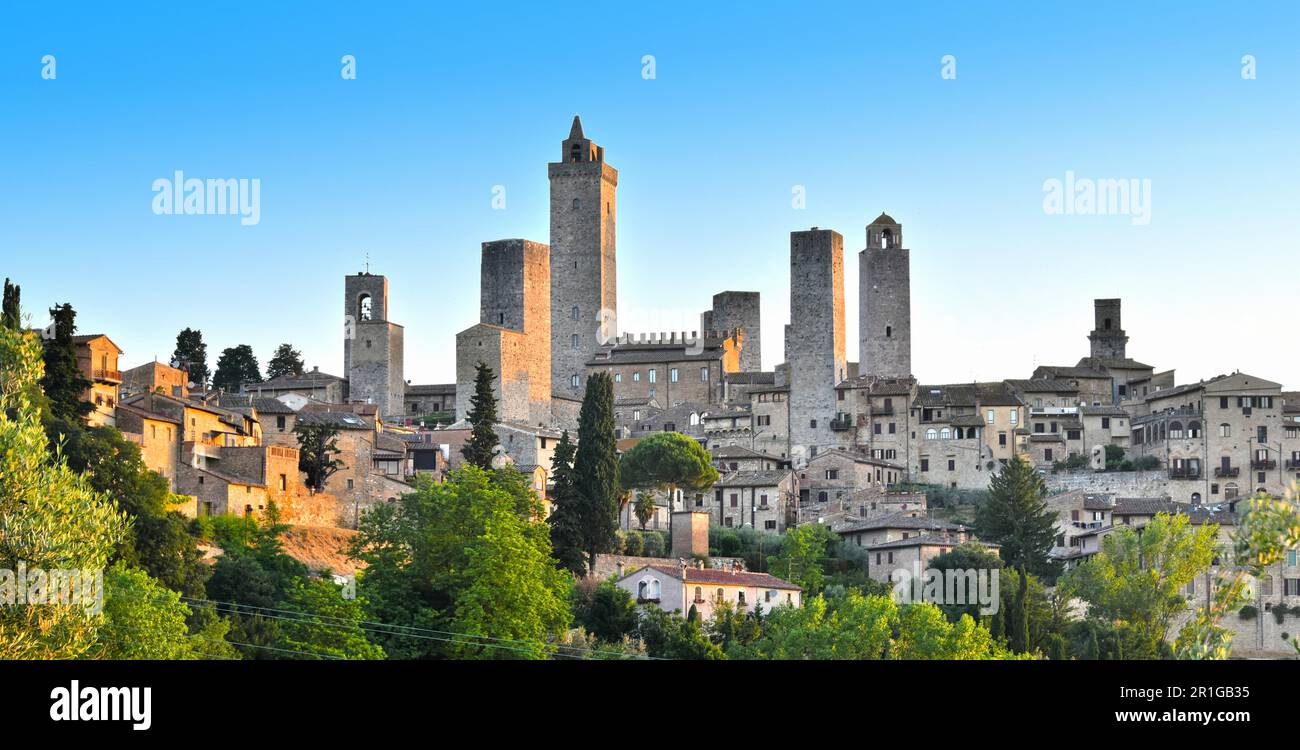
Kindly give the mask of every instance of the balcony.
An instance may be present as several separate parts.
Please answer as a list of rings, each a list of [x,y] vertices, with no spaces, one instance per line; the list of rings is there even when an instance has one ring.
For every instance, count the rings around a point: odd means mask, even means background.
[[[1049,407],[1031,407],[1029,411],[1032,416],[1054,416],[1077,415],[1079,410],[1077,406],[1067,406],[1063,407],[1057,406],[1051,406]]]
[[[850,418],[846,415],[834,417],[830,422],[830,429],[834,431],[845,431],[850,429],[852,425]]]
[[[1289,470],[1292,469],[1300,469],[1300,458],[1294,458],[1288,459],[1285,463],[1285,468]]]
[[[120,384],[122,380],[121,372],[117,370],[101,369],[96,369],[92,371],[92,379],[96,381],[110,383]]]
[[[874,416],[891,416],[895,414],[895,409],[892,405],[886,406],[883,405],[879,406],[871,406],[871,414]]]
[[[1215,467],[1215,478],[1234,478],[1240,476],[1240,467],[1221,467]]]
[[[1199,479],[1201,474],[1199,467],[1182,466],[1184,467],[1169,467],[1169,477],[1172,479]]]
[[[1256,459],[1251,461],[1251,468],[1259,470],[1268,470],[1275,469],[1277,465],[1276,460],[1270,459]]]

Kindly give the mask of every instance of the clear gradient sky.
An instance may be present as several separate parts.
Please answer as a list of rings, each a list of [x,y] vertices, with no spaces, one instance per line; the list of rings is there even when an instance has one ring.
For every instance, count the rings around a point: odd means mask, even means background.
[[[7,4],[0,14],[0,272],[22,284],[25,308],[41,326],[51,303],[73,302],[81,333],[106,332],[124,349],[123,368],[170,356],[179,329],[202,329],[212,365],[223,347],[251,343],[263,365],[281,341],[301,349],[308,365],[342,375],[342,277],[364,265],[390,278],[390,319],[405,325],[406,377],[416,382],[452,382],[455,333],[477,321],[479,243],[514,236],[549,242],[547,163],[556,159],[574,113],[620,173],[618,230],[620,326],[623,331],[694,330],[714,291],[761,291],[765,368],[781,361],[782,326],[788,321],[789,231],[818,225],[844,235],[849,358],[857,359],[857,260],[866,224],[883,210],[901,222],[911,254],[914,370],[925,383],[1028,377],[1036,364],[1072,364],[1087,352],[1093,297],[1123,297],[1130,356],[1189,381],[1238,369],[1300,388],[1296,262],[1300,255],[1300,7],[1294,1],[1243,5],[1173,2],[1005,3],[744,3],[438,4],[220,3],[155,3],[136,10],[103,3]],[[246,227],[230,216],[155,216],[152,182],[180,169],[188,176],[261,180],[261,223]],[[1047,215],[1042,184],[1069,171],[1080,177],[1151,179],[1151,221],[1136,227],[1128,217]],[[356,56],[357,80],[342,80],[340,57]],[[943,56],[956,56],[956,80],[941,78]],[[41,78],[44,55],[55,55],[57,79]],[[1242,56],[1255,56],[1257,78],[1242,79]],[[655,55],[655,80],[642,79],[642,56]],[[506,188],[506,210],[491,208],[494,185]],[[795,185],[806,188],[806,209],[790,205]]]

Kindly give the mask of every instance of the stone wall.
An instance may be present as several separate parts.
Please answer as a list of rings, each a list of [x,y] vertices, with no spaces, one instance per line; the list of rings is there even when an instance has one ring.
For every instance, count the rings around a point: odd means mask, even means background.
[[[884,377],[906,377],[911,375],[910,342],[910,259],[908,249],[893,247],[881,249],[868,247],[859,254],[860,374],[869,374]]]
[[[1115,497],[1139,497],[1156,498],[1169,496],[1169,481],[1164,471],[1122,472],[1098,472],[1088,470],[1064,472],[1050,472],[1043,478],[1050,494],[1080,490],[1091,493],[1109,494]]]
[[[761,331],[760,292],[726,291],[714,295],[711,310],[702,317],[702,331],[729,331],[740,328],[744,333],[743,347],[740,354],[739,370],[743,372],[761,372]]]

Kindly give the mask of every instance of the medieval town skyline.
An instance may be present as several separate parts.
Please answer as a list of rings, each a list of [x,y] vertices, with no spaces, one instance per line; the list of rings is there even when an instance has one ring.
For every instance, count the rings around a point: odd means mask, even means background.
[[[510,76],[536,47],[483,60],[483,74],[455,80],[437,74],[439,62],[462,48],[456,40],[427,56],[395,42],[367,57],[365,39],[376,39],[381,19],[361,22],[352,49],[331,48],[328,33],[269,51],[284,33],[273,18],[249,32],[242,56],[216,76],[215,61],[183,60],[168,66],[162,85],[148,85],[155,69],[84,33],[57,35],[63,48],[58,79],[23,81],[8,66],[4,85],[38,117],[1,126],[8,137],[32,145],[15,157],[3,202],[0,242],[18,250],[8,272],[22,280],[37,325],[48,305],[72,300],[86,329],[115,331],[127,366],[169,357],[179,327],[200,328],[213,351],[249,343],[263,363],[282,341],[301,349],[309,366],[343,375],[336,280],[369,266],[391,280],[392,317],[407,326],[406,377],[416,383],[453,381],[455,333],[476,319],[480,243],[513,236],[546,240],[549,211],[545,167],[575,112],[620,172],[619,329],[627,332],[692,331],[712,294],[725,288],[759,291],[763,301],[764,370],[781,362],[782,327],[789,319],[788,233],[819,225],[844,236],[847,357],[857,361],[857,257],[866,224],[885,211],[907,226],[912,257],[914,371],[931,383],[998,379],[1075,356],[1084,343],[1093,298],[1123,298],[1133,351],[1191,381],[1235,370],[1278,373],[1285,386],[1299,363],[1262,321],[1220,336],[1223,314],[1285,292],[1285,275],[1267,271],[1294,255],[1293,154],[1280,132],[1242,132],[1228,112],[1295,115],[1281,63],[1284,41],[1252,30],[1246,46],[1230,17],[1209,31],[1185,30],[1213,52],[1182,53],[1139,26],[1108,32],[1115,43],[1142,41],[1153,53],[1139,62],[1104,61],[1078,69],[1044,63],[1043,48],[1085,53],[1050,29],[1062,20],[1090,24],[1068,11],[1016,22],[1044,40],[1010,47],[961,32],[958,10],[949,29],[929,36],[875,35],[873,53],[851,67],[853,28],[911,23],[886,11],[844,18],[818,55],[778,55],[771,10],[758,9],[747,45],[722,34],[709,52],[697,49],[700,30],[652,35],[635,31],[629,18],[611,19],[611,33],[587,52],[558,52],[530,74]],[[229,216],[160,216],[150,211],[151,183],[180,169],[201,177],[260,179],[261,221],[250,227]],[[1136,224],[1128,215],[1057,215],[1044,212],[1045,183],[1069,177],[1149,181],[1149,222]],[[191,306],[161,321],[122,301],[183,288],[197,264],[276,306],[272,325],[264,305]],[[94,135],[71,132],[66,122],[73,110],[103,123]],[[527,21],[548,29],[558,22],[538,17],[504,27],[506,39],[527,39]],[[259,113],[270,129],[240,116],[286,93],[285,107]],[[5,54],[49,53],[39,32]],[[809,96],[826,102],[820,113],[778,104]],[[47,261],[54,256],[85,266],[87,273],[61,273]],[[752,22],[704,15],[699,30]],[[338,62],[354,52],[356,78],[341,79]],[[813,27],[798,19],[786,33],[803,41]],[[142,40],[148,26],[142,23],[114,44]],[[1246,79],[1243,57],[1258,58],[1259,75]],[[182,31],[193,44],[223,30]],[[433,22],[416,14],[400,38]],[[458,20],[475,29],[490,19],[468,15]],[[1232,106],[1205,109],[1209,92]],[[176,96],[179,81],[193,81],[193,94]],[[183,263],[141,262],[143,258],[185,258]],[[1225,275],[1246,282],[1223,290]]]

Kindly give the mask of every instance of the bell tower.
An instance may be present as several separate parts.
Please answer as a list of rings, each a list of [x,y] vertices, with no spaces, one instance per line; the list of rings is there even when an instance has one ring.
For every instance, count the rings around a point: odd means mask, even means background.
[[[550,188],[551,373],[552,392],[577,398],[585,391],[586,365],[600,346],[617,338],[616,209],[617,170],[605,162],[603,149],[585,136],[579,116],[574,117],[568,137],[562,143],[560,161],[548,165]]]
[[[883,213],[866,227],[867,246],[859,255],[859,301],[860,373],[884,377],[911,377],[910,342],[910,253],[902,244],[902,226],[888,215]]]

